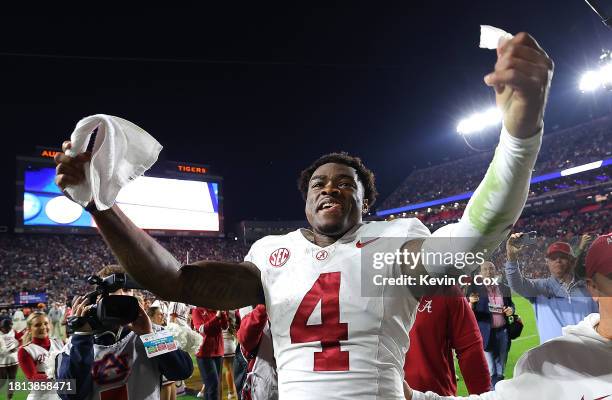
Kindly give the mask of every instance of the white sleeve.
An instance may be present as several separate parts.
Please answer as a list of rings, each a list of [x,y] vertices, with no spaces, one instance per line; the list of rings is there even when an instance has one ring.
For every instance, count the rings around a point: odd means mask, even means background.
[[[244,260],[245,262],[249,262],[255,265],[259,269],[260,273],[260,281],[264,290],[264,296],[267,296],[266,291],[266,271],[262,260],[266,257],[262,255],[266,248],[265,243],[266,237],[258,240],[252,244],[247,254],[245,255]]]
[[[253,263],[254,257],[253,252],[254,254],[254,245],[256,244],[253,244],[250,248],[247,254],[245,255],[244,260],[245,262],[249,262]]]
[[[489,392],[483,393],[479,395],[470,395],[469,397],[453,396],[441,396],[433,392],[429,391],[425,393],[413,390],[412,400],[501,400],[501,397],[495,392]]]
[[[492,161],[482,181],[471,198],[460,221],[443,227],[434,232],[423,244],[423,252],[449,251],[454,253],[483,252],[490,254],[507,236],[518,219],[526,202],[532,172],[542,140],[542,130],[532,137],[524,139],[515,138],[509,134],[505,127],[502,128],[500,140]],[[434,274],[444,274],[449,266],[432,263],[423,263],[428,272]],[[477,264],[470,269],[476,269]],[[472,272],[466,268],[467,273]]]
[[[245,255],[244,260],[245,262],[249,262],[254,264],[259,268],[257,260],[259,253],[261,252],[262,242],[266,237],[263,238],[258,240],[253,243],[250,248],[247,254]]]

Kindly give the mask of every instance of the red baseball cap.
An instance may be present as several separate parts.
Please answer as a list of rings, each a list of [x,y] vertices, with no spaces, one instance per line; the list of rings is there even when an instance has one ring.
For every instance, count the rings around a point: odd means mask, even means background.
[[[600,236],[592,243],[587,253],[585,263],[585,269],[587,277],[592,277],[597,272],[606,276],[612,273],[612,233],[608,233],[608,234]]]
[[[569,256],[575,258],[575,256],[571,247],[569,243],[558,241],[560,242],[555,242],[550,245],[547,250],[546,255],[548,258],[551,254],[556,253],[561,253]]]

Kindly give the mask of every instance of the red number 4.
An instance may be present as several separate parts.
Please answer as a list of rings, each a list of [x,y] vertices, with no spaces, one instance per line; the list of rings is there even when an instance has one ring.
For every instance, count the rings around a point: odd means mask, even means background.
[[[349,352],[340,350],[340,340],[348,340],[348,324],[340,322],[339,298],[340,284],[340,272],[322,273],[306,294],[299,306],[290,327],[291,343],[321,342],[322,351],[314,353],[314,371],[349,371]],[[313,311],[321,300],[321,324],[315,325],[307,325],[308,320]]]

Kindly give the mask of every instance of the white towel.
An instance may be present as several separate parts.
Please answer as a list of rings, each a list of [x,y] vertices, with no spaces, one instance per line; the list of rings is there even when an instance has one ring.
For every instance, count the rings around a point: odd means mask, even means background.
[[[82,119],[77,124],[70,138],[72,144],[71,149],[65,151],[67,155],[73,157],[86,151],[93,131],[98,128],[93,148],[91,161],[85,165],[85,171],[86,181],[76,186],[68,186],[65,190],[70,197],[84,208],[93,199],[98,210],[105,210],[112,207],[121,188],[134,179],[140,176],[155,163],[162,148],[159,142],[138,126],[128,121],[118,117],[101,114],[97,114]]]

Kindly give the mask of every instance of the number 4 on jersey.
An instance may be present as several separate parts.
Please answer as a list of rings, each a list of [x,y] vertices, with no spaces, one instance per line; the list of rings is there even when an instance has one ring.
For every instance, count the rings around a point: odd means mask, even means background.
[[[321,342],[322,351],[314,353],[314,371],[349,371],[349,352],[340,350],[340,340],[348,340],[348,323],[340,323],[340,305],[339,301],[340,281],[340,272],[322,273],[300,303],[290,327],[291,343]],[[307,324],[309,318],[315,309],[320,300],[321,302],[321,324],[312,325]]]

